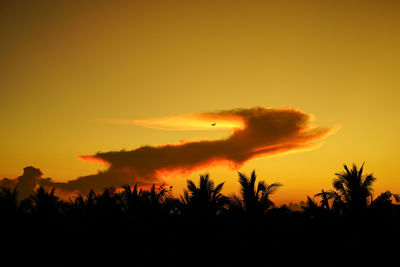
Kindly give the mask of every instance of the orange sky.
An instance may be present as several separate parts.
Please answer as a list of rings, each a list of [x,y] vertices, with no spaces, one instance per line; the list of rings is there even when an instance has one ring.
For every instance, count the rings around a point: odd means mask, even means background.
[[[398,154],[399,144],[400,54],[400,5],[397,1],[165,1],[37,1],[33,2],[1,1],[0,6],[0,123],[0,177],[16,178],[25,166],[34,165],[56,181],[65,181],[104,170],[104,166],[79,160],[77,155],[92,155],[100,152],[131,150],[144,145],[161,145],[193,140],[213,140],[229,137],[230,128],[208,131],[197,129],[160,130],[135,124],[114,122],[141,121],[238,108],[265,107],[292,107],[315,116],[314,124],[324,127],[342,127],[338,132],[325,138],[319,149],[255,159],[246,163],[240,170],[248,174],[254,169],[260,179],[284,184],[272,198],[279,203],[304,200],[306,194],[313,194],[324,188],[330,188],[334,173],[340,171],[343,163],[366,163],[365,170],[378,178],[375,188],[377,193],[387,189],[400,193]],[[169,179],[177,193],[181,193],[186,178],[197,179],[199,174],[207,171],[216,182],[226,181],[224,194],[238,190],[237,173],[224,165],[183,176]]]

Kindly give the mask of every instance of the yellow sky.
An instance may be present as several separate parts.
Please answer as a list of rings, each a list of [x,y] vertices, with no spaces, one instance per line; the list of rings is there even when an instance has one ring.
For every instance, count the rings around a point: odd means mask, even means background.
[[[343,163],[366,163],[366,172],[373,172],[378,179],[375,188],[378,193],[387,189],[400,193],[398,152],[400,148],[400,107],[398,103],[400,96],[400,3],[395,1],[163,1],[39,1],[31,2],[1,1],[0,6],[0,177],[14,178],[22,173],[22,168],[31,165],[42,169],[44,176],[63,181],[94,173],[104,167],[79,160],[77,156],[124,149],[133,149],[143,145],[178,143],[182,140],[217,139],[228,136],[231,131],[168,131],[142,127],[138,125],[109,123],[114,120],[141,120],[238,108],[262,107],[293,107],[315,116],[315,123],[325,127],[342,126],[337,133],[326,138],[320,148],[309,151],[252,160],[239,170],[249,174],[254,168],[260,179],[285,184],[272,199],[279,202],[304,200],[306,194],[314,194],[322,188],[330,188],[335,172],[341,171]],[[222,166],[206,170],[216,182],[226,181],[225,194],[238,190],[237,175],[234,170]],[[184,177],[169,180],[179,194],[185,183]],[[200,171],[188,176],[196,181]]]

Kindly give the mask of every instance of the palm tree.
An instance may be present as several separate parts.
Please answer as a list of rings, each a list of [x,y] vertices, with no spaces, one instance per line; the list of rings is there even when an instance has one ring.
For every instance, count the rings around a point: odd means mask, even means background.
[[[335,214],[336,211],[333,204],[332,206],[332,210],[329,206],[329,200],[333,198],[333,196],[330,191],[327,192],[323,190],[314,196],[321,197],[320,205],[309,196],[307,196],[307,200],[305,204],[300,207],[303,209],[305,215],[307,215],[312,219],[322,220],[326,219],[329,215]]]
[[[166,207],[165,202],[167,198],[168,193],[172,190],[172,186],[171,186],[167,189],[164,184],[159,186],[156,190],[154,183],[149,191],[145,190],[141,192],[141,199],[142,199],[141,203],[143,210],[144,214],[154,219],[159,219],[159,216],[163,214],[169,214],[169,208]]]
[[[96,217],[99,213],[97,205],[97,195],[93,190],[89,190],[91,191],[85,196],[80,195],[75,198],[74,200],[70,200],[68,205],[67,208],[67,215],[75,219],[82,220],[96,220]]]
[[[301,208],[304,210],[305,214],[306,214],[313,218],[315,215],[319,215],[321,207],[309,196],[307,196],[307,200],[305,204]]]
[[[105,188],[103,192],[104,193],[98,194],[100,195],[95,195],[95,209],[101,217],[108,219],[113,218],[115,218],[121,214],[120,196],[116,193],[116,191],[114,187],[110,187],[112,188]],[[88,199],[88,201],[93,201],[92,199]]]
[[[67,207],[67,209],[66,214],[69,216],[77,216],[82,218],[83,217],[87,214],[86,205],[85,199],[84,199],[82,195],[78,195],[73,201],[70,197]]]
[[[229,196],[228,207],[228,213],[235,216],[240,216],[244,213],[243,202],[240,196],[236,194],[232,194]]]
[[[390,210],[393,206],[392,198],[395,202],[399,203],[400,201],[400,195],[391,193],[389,190],[388,190],[383,193],[382,193],[377,197],[373,200],[371,202],[370,208],[377,210],[385,211]]]
[[[138,192],[137,183],[133,186],[133,190],[131,186],[127,185],[123,185],[122,188],[123,188],[122,195],[122,203],[124,212],[126,212],[128,216],[132,217],[133,215],[134,217],[136,212],[137,214],[140,199],[142,195],[142,191],[141,188]]]
[[[45,217],[57,215],[59,211],[60,204],[59,199],[54,193],[54,188],[49,191],[51,192],[47,191],[44,187],[39,187],[36,191],[34,195],[30,196],[33,201],[33,212],[40,217]]]
[[[13,218],[18,215],[19,211],[18,198],[18,193],[16,187],[12,190],[10,188],[2,187],[0,193],[0,210],[4,218],[8,219],[9,218]]]
[[[369,200],[372,195],[372,186],[376,179],[372,174],[364,175],[363,176],[363,172],[364,162],[359,170],[354,163],[351,169],[344,165],[345,170],[339,173],[334,174],[338,177],[333,180],[333,186],[337,193],[340,197],[345,205],[345,208],[352,213],[357,214],[366,209],[368,205]]]
[[[322,189],[322,191],[321,192],[314,195],[316,197],[321,197],[321,207],[325,208],[328,211],[330,211],[329,201],[333,196],[329,191],[327,192]]]
[[[187,190],[184,190],[184,195],[180,199],[179,204],[180,210],[184,213],[189,213],[193,215],[198,216],[205,218],[213,217],[217,215],[226,208],[223,208],[227,202],[228,198],[220,193],[223,187],[224,183],[221,183],[214,187],[214,182],[209,179],[209,175],[207,174],[205,175],[200,175],[199,187],[198,188],[192,180],[187,180]]]
[[[282,184],[278,183],[274,183],[270,185],[267,184],[263,181],[258,181],[257,188],[255,187],[256,175],[254,169],[250,178],[243,174],[238,171],[239,178],[239,182],[241,186],[241,194],[244,208],[245,212],[249,215],[259,215],[264,213],[270,208],[275,206],[273,202],[268,197],[275,192]]]

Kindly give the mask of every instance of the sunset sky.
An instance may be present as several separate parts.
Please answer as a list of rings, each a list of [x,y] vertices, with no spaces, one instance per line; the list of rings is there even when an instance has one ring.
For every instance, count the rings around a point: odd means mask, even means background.
[[[366,173],[372,172],[377,178],[374,192],[379,193],[387,189],[400,194],[400,167],[398,155],[400,148],[400,1],[392,1],[172,1],[1,1],[0,6],[0,152],[0,177],[15,178],[22,174],[22,168],[31,165],[41,169],[44,175],[60,183],[107,170],[108,165],[81,160],[100,152],[132,151],[141,147],[204,141],[227,140],[238,127],[247,129],[241,118],[256,107],[273,110],[293,110],[311,120],[304,125],[319,127],[324,134],[312,139],[312,147],[265,155],[247,161],[237,168],[223,162],[189,172],[164,177],[166,183],[173,185],[175,194],[181,194],[188,178],[197,182],[199,174],[208,173],[215,182],[225,182],[223,193],[239,192],[237,171],[249,174],[254,168],[258,178],[268,183],[279,182],[284,185],[271,199],[277,203],[297,202],[324,189],[329,189],[335,172],[341,171],[343,164],[365,164]],[[208,115],[224,112],[234,117],[214,118]]]

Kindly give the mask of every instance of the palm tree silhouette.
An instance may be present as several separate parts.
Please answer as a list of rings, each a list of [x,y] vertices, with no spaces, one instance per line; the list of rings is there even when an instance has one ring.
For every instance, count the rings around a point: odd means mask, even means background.
[[[36,191],[34,195],[30,196],[33,201],[33,206],[32,208],[34,213],[40,217],[44,218],[47,217],[57,215],[59,211],[60,204],[59,199],[54,193],[54,188],[49,191],[51,192],[47,191],[44,187],[39,187]]]
[[[332,211],[329,207],[329,203],[327,202],[331,199],[331,195],[330,192],[326,192],[323,190],[319,193],[314,196],[319,196],[322,198],[321,203],[321,205],[317,205],[319,204],[313,199],[309,196],[307,196],[307,200],[305,204],[300,207],[303,209],[305,215],[312,219],[322,220],[326,220],[327,216],[335,214]]]
[[[14,218],[19,214],[20,208],[19,210],[18,199],[18,192],[16,186],[12,191],[10,188],[2,187],[0,193],[0,210],[3,216],[3,218]]]
[[[145,216],[155,219],[162,215],[163,213],[168,214],[169,210],[165,208],[165,203],[164,203],[167,197],[167,194],[171,191],[172,187],[171,185],[168,189],[164,187],[166,186],[165,185],[161,185],[156,189],[155,185],[153,184],[150,190],[151,191],[144,190],[141,194],[141,199],[142,210]]]
[[[304,209],[305,214],[310,215],[312,217],[314,217],[317,213],[318,215],[321,207],[309,196],[307,196],[307,200],[305,204],[305,205],[302,206],[303,211]]]
[[[321,197],[321,202],[320,202],[322,207],[326,209],[328,211],[330,211],[329,200],[333,197],[328,190],[328,192],[327,192],[322,189],[322,191],[321,192],[314,195],[316,197]]]
[[[278,183],[274,183],[270,185],[267,184],[263,181],[258,181],[257,188],[255,187],[256,175],[254,169],[250,178],[243,174],[238,171],[239,178],[239,182],[241,186],[241,194],[244,208],[245,212],[249,215],[259,215],[263,214],[270,208],[276,206],[268,197],[275,192],[282,184]]]
[[[139,206],[139,202],[142,195],[142,191],[141,188],[138,192],[137,184],[138,183],[136,183],[133,188],[129,185],[123,185],[122,188],[123,188],[122,195],[122,207],[124,211],[129,217],[133,217],[137,215],[137,213]]]
[[[214,182],[209,179],[209,175],[208,174],[204,175],[200,175],[199,187],[198,188],[192,180],[187,180],[187,190],[184,190],[184,195],[182,195],[178,204],[180,208],[183,213],[189,213],[195,216],[199,216],[204,218],[208,218],[213,217],[217,215],[226,208],[223,208],[227,202],[228,198],[220,193],[223,187],[224,183],[221,183],[214,187]]]
[[[393,204],[392,200],[393,200],[398,203],[400,202],[400,195],[391,193],[389,190],[388,190],[383,193],[382,193],[377,197],[373,200],[371,202],[370,207],[371,209],[380,210],[388,210],[392,208]]]
[[[322,191],[321,192],[314,195],[316,197],[320,197],[321,199],[320,204],[321,202],[321,207],[325,209],[329,213],[332,215],[341,215],[344,208],[345,203],[343,202],[342,197],[339,193],[333,190],[326,191],[322,189]],[[331,206],[330,207],[329,202],[332,202]]]
[[[96,215],[97,217],[99,213],[97,205],[97,196],[96,194],[92,189],[85,197],[81,195],[77,196],[74,200],[70,200],[67,211],[67,215],[69,216],[76,217],[82,220],[83,219],[96,220]]]
[[[122,210],[121,209],[120,201],[121,201],[120,197],[116,192],[115,187],[110,187],[112,188],[105,188],[103,192],[103,193],[94,196],[95,198],[95,210],[97,211],[98,215],[102,217],[103,218],[109,219],[113,217],[115,218],[120,215]],[[93,201],[93,195],[92,198],[88,199],[88,201]]]
[[[345,170],[339,173],[334,174],[338,177],[333,180],[333,186],[345,205],[345,207],[349,212],[354,214],[358,214],[367,208],[369,200],[372,195],[372,186],[376,179],[372,174],[364,175],[363,176],[363,172],[364,162],[359,170],[354,163],[351,169],[344,165]]]
[[[234,193],[229,195],[228,207],[228,211],[230,215],[236,216],[240,216],[243,215],[244,211],[243,202],[240,196]]]

